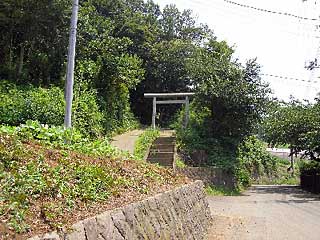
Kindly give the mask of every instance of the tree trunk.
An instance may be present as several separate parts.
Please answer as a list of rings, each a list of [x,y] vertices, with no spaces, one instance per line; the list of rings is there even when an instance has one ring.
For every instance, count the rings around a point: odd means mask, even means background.
[[[291,164],[292,176],[294,176],[294,163],[293,150],[294,149],[290,148],[290,152],[291,158],[290,156]]]
[[[19,79],[22,73],[24,60],[24,46],[25,45],[21,44],[20,49],[20,53],[18,67],[18,71],[17,75]]]

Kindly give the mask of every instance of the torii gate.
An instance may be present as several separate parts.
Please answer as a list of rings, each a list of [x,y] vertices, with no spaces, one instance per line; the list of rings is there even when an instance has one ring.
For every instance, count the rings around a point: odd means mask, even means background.
[[[145,93],[144,96],[146,98],[153,98],[153,103],[152,122],[152,128],[155,128],[156,126],[155,122],[156,118],[157,103],[158,104],[185,104],[185,121],[184,126],[186,127],[188,123],[189,119],[189,97],[191,97],[195,94],[191,92],[188,93]],[[157,98],[185,98],[182,100],[165,100],[157,101]]]

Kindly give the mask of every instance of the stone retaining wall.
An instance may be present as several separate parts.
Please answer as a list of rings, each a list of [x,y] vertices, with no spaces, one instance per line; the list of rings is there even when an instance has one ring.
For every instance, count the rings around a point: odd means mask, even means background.
[[[161,239],[165,240],[168,239],[182,240],[193,239],[199,240],[204,238],[211,221],[211,215],[203,188],[203,184],[200,180],[178,188],[149,198],[140,202],[134,203],[118,209],[106,212],[95,217],[84,220],[72,226],[72,231],[59,233],[55,232],[41,236],[37,236],[29,239],[30,240],[81,240],[123,240],[148,239],[152,240]]]
[[[189,178],[195,180],[201,180],[206,184],[211,185],[220,186],[228,188],[233,189],[236,187],[236,180],[233,174],[232,173],[219,168],[211,167],[185,167],[183,168],[177,168],[174,170],[178,173],[186,175]]]

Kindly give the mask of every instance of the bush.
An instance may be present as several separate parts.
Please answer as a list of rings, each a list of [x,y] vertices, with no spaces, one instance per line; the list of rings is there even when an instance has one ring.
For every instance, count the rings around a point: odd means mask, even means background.
[[[85,154],[93,156],[106,157],[117,157],[121,155],[126,156],[129,158],[130,156],[115,148],[111,146],[109,141],[105,138],[98,139],[92,140],[84,137],[78,130],[72,129],[65,130],[61,127],[51,126],[41,124],[36,121],[27,120],[26,124],[22,124],[18,127],[6,126],[0,126],[0,134],[6,134],[10,135],[15,136],[20,140],[27,141],[31,140],[35,140],[44,145],[49,145],[53,147],[57,147],[61,148],[76,151]]]
[[[184,159],[187,164],[195,166],[215,166],[226,170],[231,171],[235,174],[239,188],[250,186],[251,183],[263,176],[271,177],[277,170],[277,159],[269,154],[266,150],[266,145],[254,136],[250,136],[246,138],[237,146],[237,140],[232,138],[222,137],[220,138],[208,137],[206,131],[206,120],[210,115],[210,111],[205,107],[195,110],[191,104],[189,127],[185,128],[181,127],[181,122],[183,119],[183,115],[181,112],[177,117],[174,127],[176,128],[178,144],[181,152],[188,156]],[[192,159],[193,155],[197,155],[201,151],[205,151],[205,161],[200,162]]]
[[[320,174],[320,162],[314,161],[301,161],[299,165],[299,167],[301,175],[311,175]]]
[[[207,128],[208,120],[211,114],[210,110],[206,107],[200,108],[195,108],[193,102],[190,106],[190,117],[188,126],[185,129],[182,125],[184,118],[184,109],[176,116],[176,121],[173,126],[176,130],[177,141],[179,150],[185,155],[185,162],[194,166],[214,166],[223,168],[227,170],[232,169],[235,162],[236,154],[236,150],[235,143],[233,143],[231,138],[219,138],[214,136],[210,137],[207,134]],[[204,152],[207,157],[200,162],[195,159],[192,159],[191,155],[198,155],[199,152]]]
[[[274,174],[277,170],[277,159],[267,152],[265,144],[258,139],[254,136],[249,136],[240,144],[238,148],[237,159],[237,166],[235,170],[235,174],[240,187],[247,187],[253,182],[251,181],[257,180],[261,177],[265,176],[265,175],[269,177]]]
[[[152,129],[148,129],[142,133],[135,144],[134,152],[134,156],[138,159],[144,159],[145,156],[148,149],[152,144],[154,140],[155,140],[159,137],[160,133],[159,130]]]
[[[97,137],[101,135],[104,131],[102,124],[103,120],[103,115],[99,107],[97,100],[97,93],[93,90],[84,89],[84,90],[76,92],[75,95],[73,105],[73,126],[77,129],[85,136]]]
[[[0,103],[0,123],[15,126],[24,123],[28,120],[38,121],[43,124],[59,126],[63,125],[64,120],[65,104],[63,90],[57,87],[53,87],[46,89],[41,87],[37,88],[29,86],[17,86],[4,80],[0,85],[0,97],[2,100]],[[80,93],[76,91],[73,106],[73,126],[86,136],[96,137],[102,134],[102,114],[99,109],[99,108],[95,91],[85,90]]]
[[[63,125],[64,108],[64,104],[63,93],[58,87],[53,87],[49,89],[26,87],[17,87],[16,85],[6,82],[2,82],[0,89],[0,97],[2,100],[0,103],[0,123],[5,124],[12,125],[16,126],[29,120],[37,120],[43,123],[55,125]]]

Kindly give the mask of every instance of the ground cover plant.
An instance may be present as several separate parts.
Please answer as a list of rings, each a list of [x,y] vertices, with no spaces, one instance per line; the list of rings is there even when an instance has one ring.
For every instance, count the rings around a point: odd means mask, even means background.
[[[222,187],[215,186],[211,185],[209,185],[205,187],[205,192],[210,196],[237,196],[241,195],[241,192],[239,190],[235,189],[229,189]]]
[[[186,179],[164,168],[146,163],[142,161],[137,161],[131,157],[111,148],[107,143],[77,143],[76,137],[72,139],[73,143],[66,146],[60,142],[65,133],[53,127],[39,126],[34,122],[29,122],[27,126],[15,127],[2,127],[0,132],[0,220],[8,230],[8,240],[15,235],[24,237],[70,225],[76,221],[103,211],[143,198],[147,196],[173,187],[185,183]]]
[[[151,146],[154,141],[160,136],[160,132],[158,129],[154,129],[148,128],[150,129],[146,129],[138,138],[136,142],[134,147],[134,151],[133,155],[138,159],[143,160],[148,150]]]

